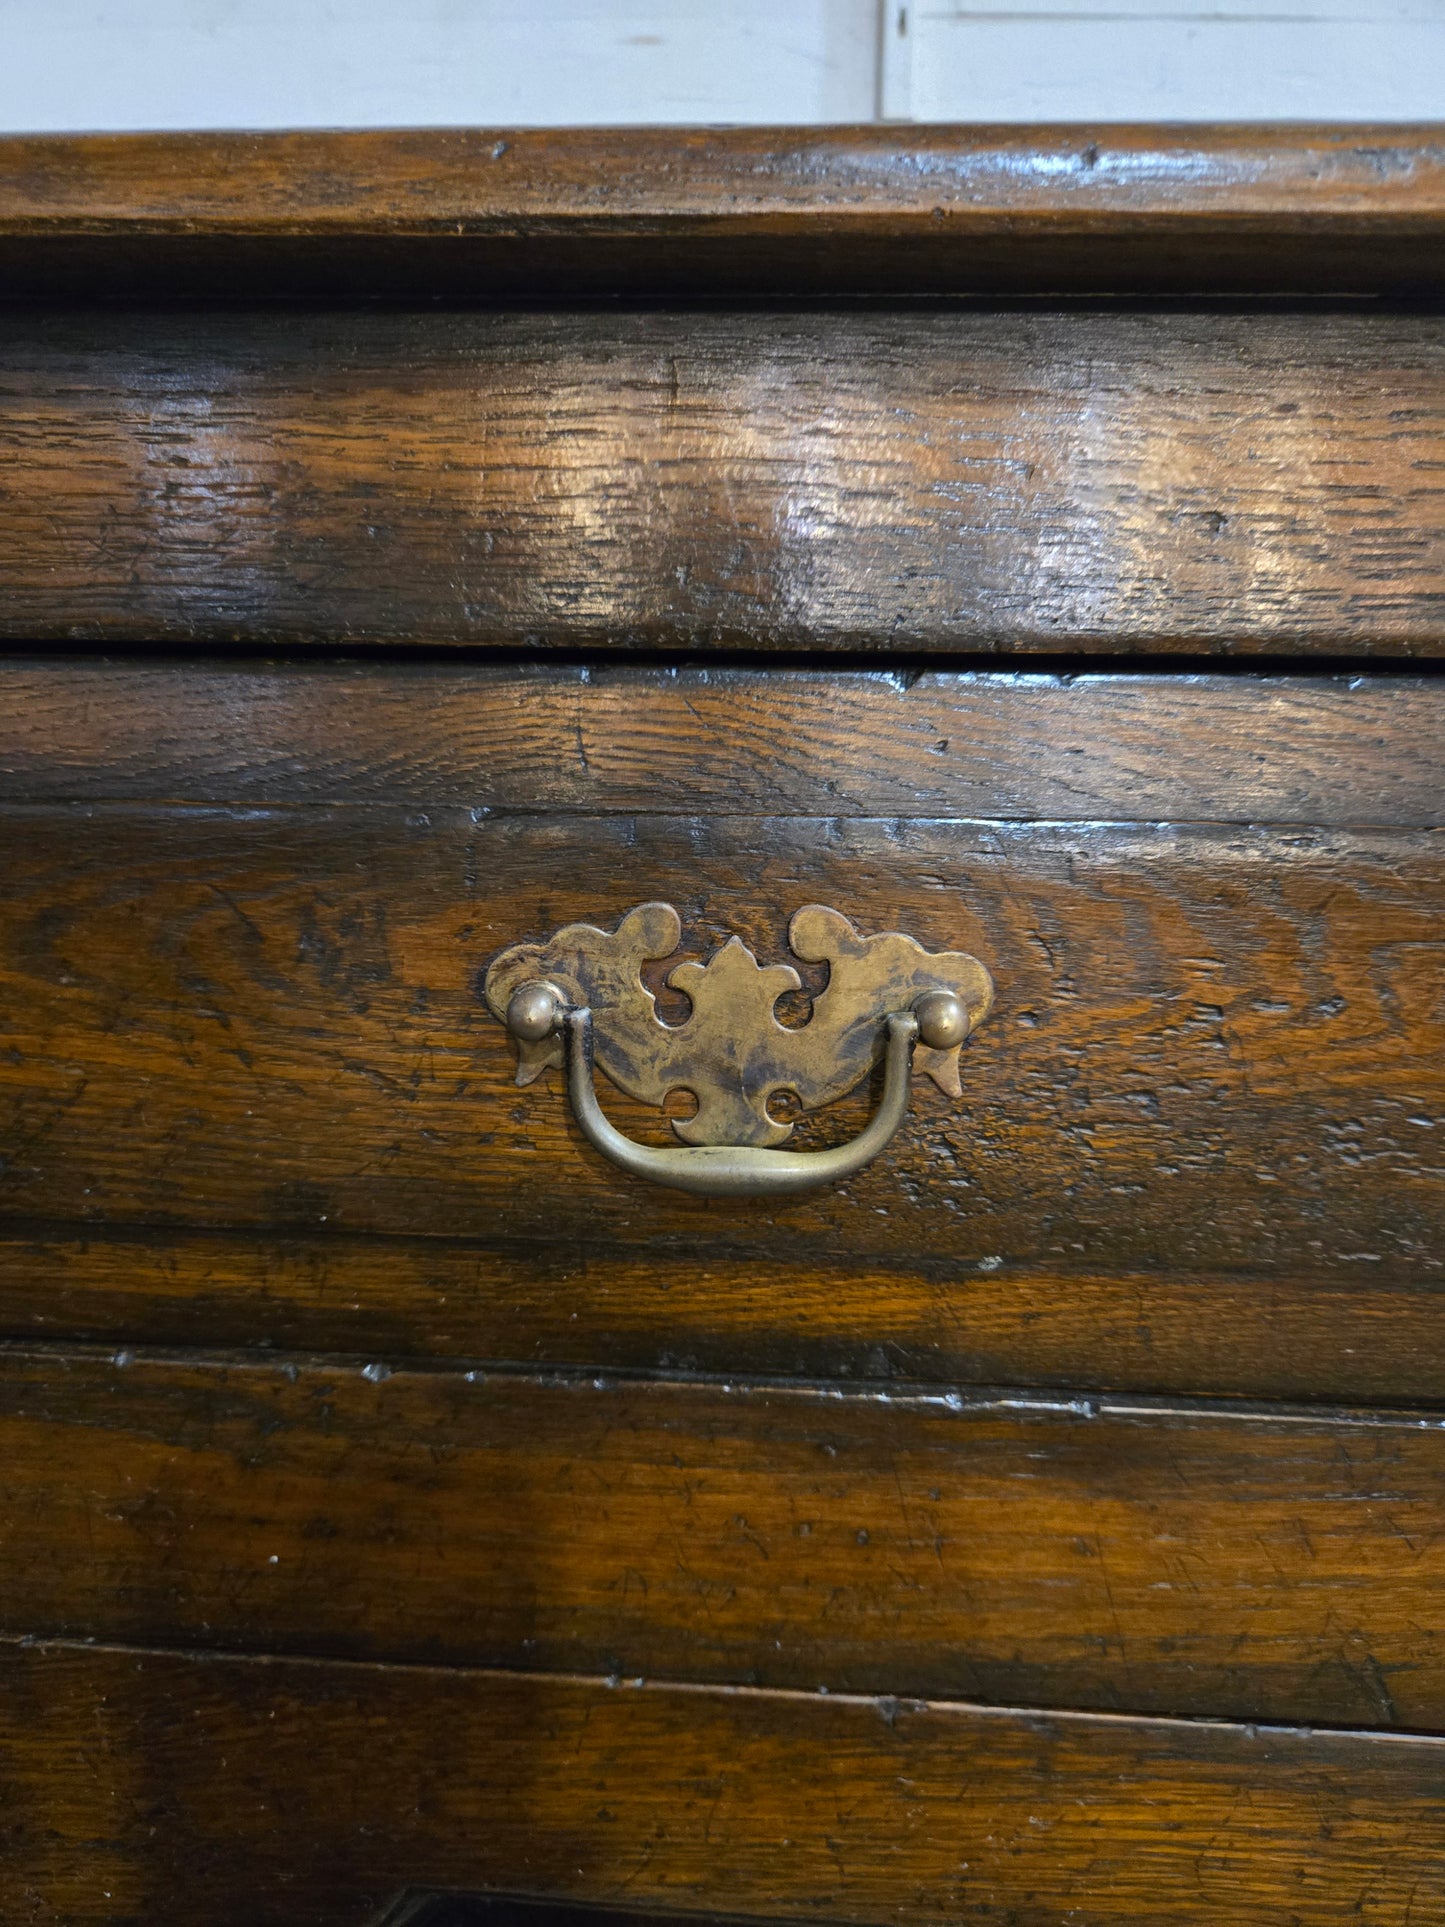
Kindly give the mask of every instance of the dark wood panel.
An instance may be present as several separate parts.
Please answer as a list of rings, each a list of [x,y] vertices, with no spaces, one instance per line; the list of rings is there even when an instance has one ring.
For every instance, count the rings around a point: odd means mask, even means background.
[[[970,312],[909,313],[249,314],[11,315],[0,322],[0,456],[15,478],[0,494],[0,637],[145,643],[156,639],[672,647],[1438,653],[1445,630],[1445,321],[1432,315]]]
[[[376,1927],[697,1927],[697,1915],[661,1913],[654,1909],[614,1909],[505,1896],[450,1893],[430,1894],[407,1893]],[[706,1917],[720,1927],[737,1927],[738,1917],[710,1914]],[[754,1915],[739,1918],[754,1921]]]
[[[12,807],[5,820],[0,1081],[6,1217],[437,1234],[666,1257],[759,1255],[795,1267],[842,1260],[968,1275],[994,1263],[1116,1271],[1300,1273],[1346,1282],[1438,1283],[1445,1022],[1439,972],[1444,853],[1432,834],[702,818],[499,818],[384,808],[251,811]],[[905,928],[931,947],[961,946],[986,959],[999,984],[998,1009],[968,1046],[961,1104],[920,1087],[910,1121],[885,1156],[844,1186],[785,1201],[715,1203],[634,1182],[584,1147],[555,1088],[514,1089],[511,1045],[477,999],[478,974],[495,950],[580,917],[609,923],[643,896],[677,901],[696,950],[737,932],[764,958],[781,954],[788,915],[810,900],[840,905],[866,929]],[[870,1100],[862,1091],[800,1126],[798,1143],[839,1140],[859,1128]],[[613,1114],[637,1133],[665,1136],[659,1114],[617,1099]]]
[[[7,1353],[0,1362],[0,1630],[135,1644],[516,1667],[1144,1712],[1435,1729],[1445,1725],[1445,1637],[1436,1608],[1445,1582],[1445,1421],[1417,1416],[934,1394],[392,1370],[376,1360],[252,1363]]]
[[[11,299],[59,293],[106,299],[201,293],[227,300],[367,293],[409,297],[582,293],[883,292],[1031,290],[1426,293],[1445,286],[1445,166],[1439,127],[1383,126],[1104,127],[444,130],[10,137],[0,144],[0,271]]]
[[[1190,1268],[1098,1275],[1076,1266],[958,1259],[850,1258],[770,1254],[750,1224],[740,1253],[716,1216],[688,1236],[668,1235],[659,1251],[610,1249],[583,1237],[505,1245],[481,1239],[358,1237],[332,1231],[249,1234],[0,1225],[0,1336],[182,1346],[330,1348],[394,1363],[417,1356],[613,1368],[763,1373],[866,1381],[1241,1393],[1283,1398],[1440,1406],[1445,1378],[1445,1315],[1429,1272],[1411,1284],[1395,1266],[1344,1267],[1333,1276],[1265,1269],[1215,1272]]]
[[[0,1721],[8,1782],[0,1894],[9,1918],[101,1927],[360,1927],[404,1887],[503,1889],[606,1904],[887,1924],[983,1920],[1023,1927],[1179,1922],[1190,1927],[1392,1927],[1431,1919],[1445,1907],[1445,1743],[1421,1738],[884,1701],[435,1670],[9,1646],[4,1653]]]
[[[1436,827],[1445,809],[1445,678],[1218,675],[1086,675],[673,667],[394,663],[107,662],[55,659],[0,661],[0,796],[12,800],[150,800],[267,803],[378,800],[510,810],[614,810],[650,814],[684,808],[778,815],[935,815],[1135,821],[1188,820]]]

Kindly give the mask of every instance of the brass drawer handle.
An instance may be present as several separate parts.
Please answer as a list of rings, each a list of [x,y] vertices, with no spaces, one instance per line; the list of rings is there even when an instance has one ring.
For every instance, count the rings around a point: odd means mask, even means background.
[[[788,940],[798,958],[829,965],[829,980],[802,1026],[779,1024],[774,1006],[802,981],[791,965],[762,966],[736,936],[706,963],[680,962],[665,980],[690,998],[692,1013],[681,1025],[663,1024],[642,975],[643,965],[675,954],[683,926],[672,905],[653,902],[635,907],[611,933],[583,923],[567,926],[542,945],[514,945],[491,962],[483,987],[490,1011],[507,1025],[518,1050],[517,1084],[529,1084],[548,1067],[564,1068],[577,1123],[593,1146],[622,1168],[663,1185],[712,1196],[776,1195],[801,1191],[852,1175],[886,1146],[906,1114],[911,1068],[923,1069],[949,1095],[959,1097],[958,1050],[992,1005],[993,983],[983,963],[963,952],[930,953],[900,932],[863,938],[846,917],[821,905],[805,906],[792,917]],[[882,1101],[861,1134],[826,1151],[779,1151],[794,1127],[771,1116],[769,1102],[787,1090],[809,1111],[833,1101],[862,1082],[881,1055],[885,1071]],[[596,1098],[594,1067],[626,1093],[660,1107],[674,1091],[690,1091],[698,1105],[693,1117],[672,1122],[682,1145],[658,1149],[627,1138],[606,1119]]]

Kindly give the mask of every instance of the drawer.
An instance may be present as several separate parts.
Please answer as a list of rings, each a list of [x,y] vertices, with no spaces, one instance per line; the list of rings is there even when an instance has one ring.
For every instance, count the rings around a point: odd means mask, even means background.
[[[0,1641],[40,1626],[58,1640],[411,1666],[509,1668],[593,1677],[1092,1710],[1100,1713],[1430,1731],[1445,1730],[1445,1636],[1436,1606],[1445,1577],[1445,1421],[1404,1413],[1170,1399],[672,1379],[291,1355],[279,1360],[11,1348],[0,1354],[0,1447],[6,1472]]]
[[[15,663],[4,670],[5,915],[5,1326],[11,1334],[328,1347],[544,1362],[1393,1400],[1438,1398],[1442,1085],[1440,763],[1445,684],[1429,678],[900,675],[855,671]],[[916,1078],[911,1114],[887,1152],[846,1184],[770,1200],[692,1198],[626,1176],[584,1143],[554,1074],[518,1090],[510,1041],[479,996],[490,958],[577,919],[608,927],[646,898],[676,904],[694,958],[739,935],[766,964],[786,958],[789,915],[807,902],[986,961],[997,1005],[964,1051],[961,1101]],[[804,1149],[853,1135],[874,1098],[866,1088],[798,1124]],[[643,1142],[671,1136],[661,1113],[609,1091],[613,1118]]]

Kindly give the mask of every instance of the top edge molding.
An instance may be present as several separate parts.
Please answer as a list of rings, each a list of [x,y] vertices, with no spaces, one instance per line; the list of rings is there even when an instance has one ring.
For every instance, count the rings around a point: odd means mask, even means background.
[[[857,126],[836,128],[441,130],[0,137],[0,299],[513,299],[1062,294],[1434,298],[1445,291],[1445,123],[1418,125]]]

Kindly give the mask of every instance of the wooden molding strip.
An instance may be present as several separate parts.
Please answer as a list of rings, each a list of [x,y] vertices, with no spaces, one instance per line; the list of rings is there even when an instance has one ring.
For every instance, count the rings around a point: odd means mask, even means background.
[[[674,666],[407,660],[395,662],[0,658],[0,804],[50,802],[272,805],[381,803],[501,811],[624,812],[642,817],[688,810],[838,818],[944,816],[1021,820],[1140,822],[1199,821],[1431,829],[1445,824],[1445,676],[1042,674],[983,671]]]
[[[1445,126],[1067,126],[681,130],[441,130],[5,137],[0,143],[0,283],[7,298],[202,295],[237,301],[291,296],[595,294],[976,293],[1021,292],[1428,295],[1445,288]]]

